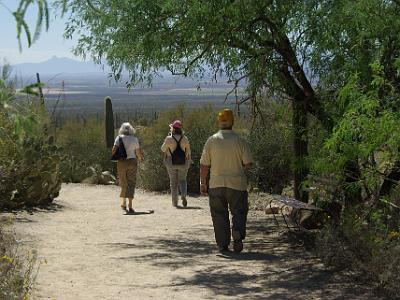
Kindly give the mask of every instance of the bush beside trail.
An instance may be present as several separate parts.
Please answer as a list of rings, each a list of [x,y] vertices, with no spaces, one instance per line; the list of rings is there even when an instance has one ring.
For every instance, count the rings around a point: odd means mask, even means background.
[[[0,209],[10,209],[51,203],[58,194],[61,187],[61,175],[60,170],[61,156],[60,149],[55,145],[54,140],[48,133],[49,124],[47,114],[37,101],[28,101],[18,104],[15,99],[14,82],[9,80],[10,72],[9,67],[4,66],[0,68],[2,76],[0,80],[0,130],[1,134],[0,145]]]

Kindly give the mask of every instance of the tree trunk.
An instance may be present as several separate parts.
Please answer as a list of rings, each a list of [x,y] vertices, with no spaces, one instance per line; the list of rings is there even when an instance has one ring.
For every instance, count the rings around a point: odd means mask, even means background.
[[[345,171],[345,178],[344,182],[346,186],[345,186],[344,190],[345,194],[346,207],[350,206],[354,206],[361,203],[362,201],[362,191],[361,187],[357,187],[353,189],[347,187],[358,181],[360,177],[360,171],[358,163],[355,159],[354,161],[349,161],[346,163],[344,173]]]
[[[297,200],[304,202],[308,202],[308,193],[302,189],[302,182],[306,179],[309,172],[305,158],[308,156],[308,129],[307,131],[308,123],[307,98],[304,97],[303,99],[297,99],[293,100],[292,104],[293,110],[293,136],[294,156],[295,160],[294,165],[294,195]]]
[[[396,183],[400,181],[400,161],[396,161],[396,162],[388,176],[385,179],[380,189],[379,197],[380,196],[381,197],[389,195],[390,192],[392,188]]]

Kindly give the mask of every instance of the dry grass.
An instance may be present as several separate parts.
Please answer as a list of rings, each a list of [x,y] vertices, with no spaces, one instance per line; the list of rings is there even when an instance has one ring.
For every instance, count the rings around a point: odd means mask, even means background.
[[[11,221],[9,220],[0,220],[0,300],[14,300],[29,299],[29,294],[32,289],[37,274],[36,261],[36,255],[32,252],[24,253],[15,237],[15,233],[13,231]]]

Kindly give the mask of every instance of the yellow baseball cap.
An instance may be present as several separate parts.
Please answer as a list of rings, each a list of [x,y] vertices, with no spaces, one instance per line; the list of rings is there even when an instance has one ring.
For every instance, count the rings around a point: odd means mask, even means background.
[[[232,110],[230,109],[224,109],[218,113],[218,122],[228,122],[233,124],[234,120],[234,115]]]

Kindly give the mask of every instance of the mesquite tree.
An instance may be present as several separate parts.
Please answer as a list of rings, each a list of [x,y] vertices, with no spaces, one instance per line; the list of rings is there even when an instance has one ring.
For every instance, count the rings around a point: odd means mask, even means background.
[[[69,5],[71,16],[66,31],[66,36],[71,37],[75,34],[79,34],[79,41],[75,51],[79,55],[90,56],[98,62],[105,58],[118,79],[123,68],[130,72],[130,83],[136,83],[151,80],[159,71],[168,70],[174,74],[203,76],[209,69],[215,74],[223,73],[237,84],[242,80],[248,80],[248,98],[257,112],[257,94],[258,90],[268,88],[274,97],[281,96],[289,97],[293,102],[294,149],[296,160],[294,176],[295,182],[295,194],[298,199],[306,200],[306,193],[301,193],[300,185],[307,175],[307,167],[303,159],[307,156],[307,121],[309,111],[325,122],[329,119],[324,114],[311,81],[312,74],[305,69],[308,60],[300,55],[306,46],[301,41],[303,30],[298,14],[305,11],[304,5],[296,1],[204,1],[197,0],[176,1],[130,1],[104,0],[84,4],[80,1],[70,1]]]

